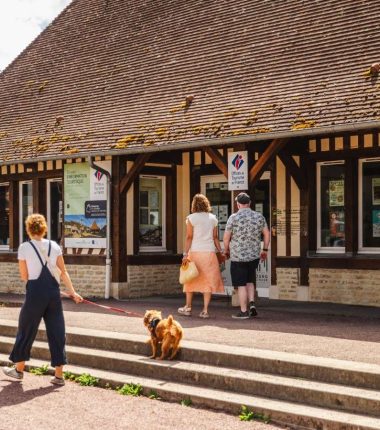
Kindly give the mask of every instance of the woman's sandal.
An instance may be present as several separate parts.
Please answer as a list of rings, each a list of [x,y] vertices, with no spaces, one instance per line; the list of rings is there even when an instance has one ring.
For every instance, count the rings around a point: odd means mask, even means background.
[[[186,306],[186,305],[183,307],[178,308],[178,313],[181,315],[187,316],[191,316],[191,308]]]
[[[208,312],[202,311],[199,315],[200,318],[206,319],[210,318],[210,316]]]

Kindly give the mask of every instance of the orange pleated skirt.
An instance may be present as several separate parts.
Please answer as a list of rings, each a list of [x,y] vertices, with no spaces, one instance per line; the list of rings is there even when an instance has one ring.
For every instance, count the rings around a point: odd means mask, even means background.
[[[217,293],[224,293],[224,288],[219,265],[215,252],[202,252],[190,251],[188,256],[190,260],[194,262],[199,272],[199,276],[188,283],[184,284],[183,288],[183,292]]]

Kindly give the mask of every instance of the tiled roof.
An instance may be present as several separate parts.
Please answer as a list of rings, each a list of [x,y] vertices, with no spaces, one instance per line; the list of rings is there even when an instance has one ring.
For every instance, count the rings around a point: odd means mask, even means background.
[[[371,0],[143,0],[75,0],[0,76],[0,162],[87,152],[96,152],[152,145],[167,145],[183,142],[200,142],[217,137],[252,135],[288,131],[293,129],[323,127],[380,119],[380,78],[363,76],[370,65],[380,61],[380,8]]]

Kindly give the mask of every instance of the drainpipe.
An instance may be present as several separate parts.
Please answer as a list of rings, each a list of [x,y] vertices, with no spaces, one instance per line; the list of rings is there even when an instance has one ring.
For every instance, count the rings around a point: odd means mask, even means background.
[[[111,176],[110,172],[95,164],[93,158],[89,155],[88,160],[90,167],[106,175],[107,179],[107,216],[106,239],[106,268],[105,291],[105,299],[110,299],[111,271],[111,210],[111,193],[112,191]]]

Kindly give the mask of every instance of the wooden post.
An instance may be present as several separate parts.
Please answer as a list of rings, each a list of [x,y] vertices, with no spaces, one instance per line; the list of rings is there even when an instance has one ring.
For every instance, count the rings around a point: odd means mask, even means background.
[[[119,156],[114,156],[112,159],[112,196],[108,197],[112,199],[112,282],[127,282],[127,250],[126,242],[127,238],[126,231],[126,226],[127,222],[126,215],[126,191],[121,192],[120,187],[120,180],[125,176],[126,170],[126,161],[125,157]],[[133,220],[129,220],[129,222],[133,222]]]

